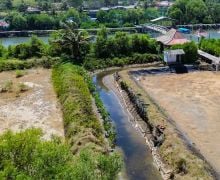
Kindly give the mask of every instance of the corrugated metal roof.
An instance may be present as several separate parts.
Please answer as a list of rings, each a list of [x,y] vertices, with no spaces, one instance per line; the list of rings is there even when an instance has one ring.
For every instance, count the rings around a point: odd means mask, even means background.
[[[184,37],[182,34],[175,29],[170,29],[172,30],[169,30],[166,34],[161,36],[155,39],[159,42],[163,43],[164,45],[168,45],[183,44],[187,42],[188,42],[190,41],[185,38]]]
[[[162,16],[151,20],[151,22],[155,22],[160,21],[165,19],[172,20],[174,19],[168,17]]]

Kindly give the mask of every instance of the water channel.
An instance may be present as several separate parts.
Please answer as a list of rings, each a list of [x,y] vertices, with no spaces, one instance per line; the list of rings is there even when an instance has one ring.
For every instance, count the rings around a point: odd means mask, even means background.
[[[125,166],[126,179],[135,180],[162,180],[159,172],[154,165],[151,153],[146,143],[144,138],[135,128],[129,120],[128,114],[122,106],[120,102],[115,93],[103,84],[103,78],[109,73],[107,72],[96,75],[93,80],[96,85],[98,90],[100,94],[101,99],[103,102],[110,115],[110,117],[115,125],[117,134],[116,145],[123,154]]]

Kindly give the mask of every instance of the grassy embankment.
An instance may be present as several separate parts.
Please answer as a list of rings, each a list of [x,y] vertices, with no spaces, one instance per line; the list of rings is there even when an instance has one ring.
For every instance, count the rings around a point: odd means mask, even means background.
[[[100,175],[95,179],[99,178],[115,179],[121,167],[121,160],[117,153],[109,154],[108,149],[107,151],[108,146],[104,140],[103,128],[100,122],[95,114],[92,104],[92,96],[90,91],[92,86],[88,76],[87,76],[85,71],[81,67],[73,65],[69,63],[67,64],[59,65],[53,68],[52,77],[54,86],[62,107],[64,123],[65,132],[66,138],[71,147],[73,154],[77,154],[85,149],[89,149],[93,156],[103,156],[106,160],[103,165],[97,164],[94,161],[95,166],[93,170],[97,169],[98,172],[102,172],[101,177]],[[102,109],[101,105],[98,106],[99,111]],[[105,131],[106,130],[111,129],[105,127]],[[92,172],[97,175],[96,171]]]
[[[186,145],[181,138],[178,133],[173,126],[168,122],[168,118],[165,111],[157,104],[153,100],[150,96],[131,79],[128,74],[128,71],[123,71],[119,73],[121,75],[122,79],[136,94],[141,94],[140,98],[147,104],[148,104],[147,109],[147,116],[148,122],[154,128],[157,124],[162,125],[166,127],[165,132],[165,140],[159,148],[159,152],[161,156],[166,163],[170,168],[174,170],[175,175],[177,179],[213,179],[210,173],[210,168],[205,161],[198,157],[195,153],[188,149]]]

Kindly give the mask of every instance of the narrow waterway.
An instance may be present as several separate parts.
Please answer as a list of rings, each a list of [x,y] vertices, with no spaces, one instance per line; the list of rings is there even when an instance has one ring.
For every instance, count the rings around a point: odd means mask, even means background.
[[[3,46],[7,47],[11,45],[16,45],[27,42],[32,38],[30,37],[8,37],[4,38],[0,38],[0,42]],[[38,38],[42,40],[44,43],[48,43],[49,37],[50,36],[38,36]]]
[[[124,158],[125,168],[126,179],[135,180],[160,180],[161,177],[153,162],[152,156],[150,151],[146,144],[144,137],[133,127],[131,123],[128,119],[129,117],[127,113],[121,105],[119,100],[112,90],[108,89],[103,83],[103,78],[105,75],[102,73],[93,78],[95,83],[100,94],[100,96],[105,106],[110,114],[110,116],[116,128],[117,134],[117,139],[116,146],[120,149],[123,154]]]

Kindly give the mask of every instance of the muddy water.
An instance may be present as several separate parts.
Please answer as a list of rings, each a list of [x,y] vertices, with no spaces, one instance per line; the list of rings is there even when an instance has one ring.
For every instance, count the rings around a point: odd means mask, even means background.
[[[146,144],[145,140],[142,136],[132,125],[129,121],[127,113],[124,110],[115,94],[110,90],[106,87],[104,85],[102,81],[105,75],[102,73],[94,77],[94,81],[100,94],[102,100],[109,113],[112,120],[115,125],[117,133],[117,141],[116,145],[123,153],[124,158],[126,179],[135,180],[160,180],[161,177],[153,162],[151,154]]]

